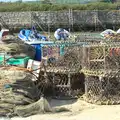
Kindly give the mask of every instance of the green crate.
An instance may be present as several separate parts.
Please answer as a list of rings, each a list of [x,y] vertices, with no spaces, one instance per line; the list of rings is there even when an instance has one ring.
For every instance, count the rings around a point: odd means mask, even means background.
[[[9,60],[6,61],[7,66],[8,65],[13,65],[17,66],[26,67],[29,59],[30,59],[30,57],[18,58],[12,58],[9,57],[11,56],[5,55],[5,59],[7,59]],[[0,64],[3,64],[4,59],[4,55],[0,55]],[[9,58],[11,59],[9,59],[7,58]]]

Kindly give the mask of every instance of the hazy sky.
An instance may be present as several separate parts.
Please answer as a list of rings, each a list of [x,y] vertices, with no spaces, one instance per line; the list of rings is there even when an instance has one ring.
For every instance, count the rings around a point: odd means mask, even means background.
[[[17,0],[0,0],[0,2],[10,2],[11,1],[12,2],[19,1]],[[24,1],[38,1],[36,0],[21,0]]]

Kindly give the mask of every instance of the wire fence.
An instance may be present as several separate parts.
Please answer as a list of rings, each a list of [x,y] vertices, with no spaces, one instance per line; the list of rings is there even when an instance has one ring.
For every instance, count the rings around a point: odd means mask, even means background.
[[[114,30],[116,30],[119,28],[120,22],[120,11],[99,11],[95,10],[91,11],[77,11],[70,9],[69,10],[62,12],[64,11],[44,11],[42,12],[38,11],[22,12],[16,13],[18,12],[12,13],[13,12],[5,13],[0,13],[1,15],[0,23],[4,26],[8,25],[12,30],[13,31],[14,31],[13,28],[17,30],[24,27],[29,28],[34,24],[35,25],[39,28],[39,30],[52,32],[56,30],[56,29],[60,27],[66,29],[71,31],[69,32],[82,31],[99,31],[104,30],[110,28]]]

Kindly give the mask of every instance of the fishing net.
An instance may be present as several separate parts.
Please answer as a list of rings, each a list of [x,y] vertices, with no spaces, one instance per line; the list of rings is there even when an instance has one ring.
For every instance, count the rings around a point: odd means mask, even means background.
[[[31,115],[43,113],[48,112],[52,112],[52,109],[49,104],[47,100],[42,97],[38,100],[38,101],[28,105],[23,106],[19,106],[15,108],[15,113],[19,116],[26,117]]]
[[[31,46],[27,44],[26,44],[22,41],[13,36],[9,35],[8,35],[4,37],[1,42],[0,48],[0,52],[4,52],[11,55],[15,55],[13,56],[17,58],[28,56],[31,58],[34,58],[35,54],[35,49]]]
[[[1,68],[0,69],[0,117],[2,116],[9,117],[18,116],[23,117],[27,117],[31,115],[44,113],[47,112],[57,112],[65,111],[68,109],[62,108],[64,109],[58,108],[51,108],[51,107],[46,99],[43,97],[41,92],[32,80],[33,74],[29,71],[26,69],[18,67],[3,67]]]
[[[38,89],[35,85],[33,81],[31,80],[32,76],[32,74],[27,71],[23,69],[19,69],[16,67],[3,67],[1,68],[0,69],[0,109],[0,115],[3,116],[11,116],[15,114],[14,112],[14,108],[18,106],[22,106],[27,105],[33,103],[39,99],[40,94]]]

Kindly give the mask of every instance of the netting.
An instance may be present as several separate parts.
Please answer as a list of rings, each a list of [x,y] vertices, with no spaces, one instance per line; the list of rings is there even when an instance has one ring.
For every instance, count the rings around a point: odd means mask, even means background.
[[[84,46],[83,51],[84,52],[83,57],[83,69],[87,70],[86,71],[86,72],[93,71],[93,75],[94,74],[98,72],[98,76],[101,71],[101,74],[105,74],[110,71],[115,71],[119,70],[120,64],[119,66],[120,62],[120,59],[119,61],[120,55],[120,45],[118,41],[118,43],[112,42],[112,43],[96,44],[88,45]],[[91,73],[92,75],[92,72]]]
[[[39,85],[38,85],[42,92],[43,91],[45,93],[44,89],[40,86],[42,86],[49,88],[50,86],[52,89],[50,90],[53,90],[53,96],[62,97],[70,96],[72,97],[76,95],[71,93],[73,92],[71,91],[77,90],[83,92],[84,90],[84,84],[83,86],[84,76],[83,79],[82,77],[83,81],[79,78],[83,75],[79,73],[79,72],[81,68],[81,62],[79,58],[81,57],[80,54],[82,51],[82,45],[81,47],[77,44],[73,43],[69,43],[65,42],[66,43],[59,43],[52,45],[43,46],[42,56],[43,64],[44,62],[44,67],[41,67],[40,73],[40,77],[38,83],[39,81]],[[81,84],[82,87],[76,86],[75,83]],[[47,85],[46,82],[49,83],[49,87],[48,87],[48,84]],[[46,93],[48,93],[47,91]]]
[[[0,48],[0,52],[3,52],[9,55],[11,55],[15,58],[19,58],[22,57],[20,58],[28,56],[31,58],[34,58],[35,54],[35,49],[31,46],[25,43],[14,36],[10,35],[5,36],[3,39],[2,39]]]
[[[92,103],[103,104],[119,104],[120,102],[119,86],[120,84],[119,77],[120,71],[119,73],[120,63],[120,43],[118,42],[112,42],[108,41],[106,42],[97,44],[97,43],[86,45],[83,48],[83,55],[82,70],[86,76],[85,83],[85,100]]]
[[[26,117],[31,115],[44,113],[47,112],[55,112],[64,111],[68,110],[64,108],[61,110],[61,108],[51,108],[47,100],[43,97],[42,98],[43,91],[40,91],[34,81],[32,81],[33,74],[31,72],[33,71],[30,71],[24,68],[16,67],[10,66],[12,67],[1,67],[0,70],[0,116],[11,117],[15,116]],[[48,86],[46,88],[43,83],[41,87],[48,90],[49,89]],[[46,80],[45,85],[49,85],[49,81],[47,81]],[[42,84],[44,81],[44,77],[41,82]],[[40,72],[40,76],[42,76],[41,74]]]
[[[115,76],[111,77],[108,76],[101,79],[100,77],[96,76],[87,76],[86,80],[85,84],[86,82],[86,95],[85,100],[91,103],[101,104],[105,105],[106,104],[120,104],[120,82],[119,78],[120,80],[119,76]]]
[[[115,41],[119,42],[120,40],[120,34],[118,33],[116,34],[111,35],[107,35],[106,34],[105,39],[108,39],[110,41]]]
[[[30,104],[38,100],[40,95],[38,88],[37,88],[32,80],[31,81],[32,75],[28,71],[23,69],[24,68],[18,69],[18,67],[1,67],[0,70],[0,116],[12,116],[18,114],[14,112],[14,109],[19,106],[29,105]]]
[[[86,33],[88,34],[84,33],[78,33],[80,34],[76,36],[75,41],[77,42],[81,42],[79,43],[84,42],[84,44],[97,43],[99,43],[104,40],[103,39],[98,33],[90,33],[92,34]]]

